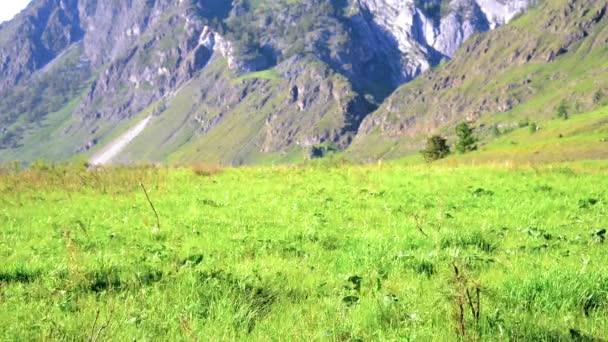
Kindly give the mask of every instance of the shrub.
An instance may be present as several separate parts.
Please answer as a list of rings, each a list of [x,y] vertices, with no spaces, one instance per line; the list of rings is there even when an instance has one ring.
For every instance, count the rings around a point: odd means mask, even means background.
[[[538,131],[539,127],[536,123],[531,123],[529,126],[529,128],[530,134],[534,134]]]
[[[206,177],[211,176],[222,173],[223,169],[220,165],[216,164],[212,164],[204,163],[200,162],[202,163],[197,163],[191,166],[192,171],[197,175]]]
[[[563,119],[563,120],[567,120],[569,117],[569,109],[568,105],[565,100],[562,100],[560,104],[557,108],[557,117]]]
[[[498,138],[497,137],[501,136],[502,133],[499,128],[498,125],[494,124],[491,128],[491,133],[494,137]]]
[[[330,142],[326,142],[326,143],[316,145],[311,147],[310,151],[309,152],[309,158],[311,159],[322,158],[328,155],[329,154],[334,153],[339,151],[339,147],[334,143]]]
[[[424,158],[427,162],[431,162],[437,160],[447,157],[450,153],[450,148],[448,144],[446,139],[438,135],[434,135],[427,140],[426,148],[420,151]]]
[[[473,128],[470,127],[468,123],[464,122],[456,126],[456,133],[458,140],[455,147],[456,151],[462,154],[472,151],[477,150],[477,146],[476,144],[478,140],[473,134]]]
[[[602,104],[605,97],[605,95],[601,89],[595,92],[593,96],[593,103],[596,104]]]

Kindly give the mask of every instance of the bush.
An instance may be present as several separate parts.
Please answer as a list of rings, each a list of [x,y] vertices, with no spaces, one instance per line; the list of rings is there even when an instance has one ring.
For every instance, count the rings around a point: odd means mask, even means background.
[[[563,120],[567,120],[569,117],[569,108],[565,100],[562,100],[562,102],[560,104],[557,108],[557,117],[563,119]]]
[[[596,104],[602,104],[605,97],[605,95],[601,89],[600,89],[596,91],[593,96],[593,103]]]
[[[478,140],[473,134],[473,128],[470,127],[468,123],[464,122],[456,126],[456,133],[458,140],[455,147],[456,151],[462,154],[472,151],[478,150],[476,144]]]
[[[192,164],[191,168],[194,173],[199,176],[211,176],[222,173],[223,169],[220,165],[214,164],[201,163],[197,163],[193,165]]]
[[[539,126],[535,123],[531,123],[529,126],[529,128],[530,134],[534,134],[539,130]]]
[[[438,135],[435,135],[429,138],[428,137],[426,148],[420,151],[424,158],[427,162],[431,162],[437,160],[447,157],[450,153],[450,148],[447,143],[447,139],[444,138]]]
[[[501,136],[502,134],[502,133],[499,128],[498,125],[494,124],[491,128],[491,134],[496,138]]]
[[[322,158],[328,155],[329,154],[334,153],[339,151],[339,147],[334,143],[330,142],[329,143],[317,144],[319,145],[312,146],[309,152],[309,158],[312,159],[318,158]]]

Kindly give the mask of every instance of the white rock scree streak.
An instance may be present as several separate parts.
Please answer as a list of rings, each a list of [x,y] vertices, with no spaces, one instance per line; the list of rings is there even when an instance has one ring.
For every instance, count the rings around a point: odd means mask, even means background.
[[[121,136],[111,142],[98,153],[91,157],[90,164],[94,166],[100,166],[110,164],[115,157],[132,141],[141,134],[152,118],[150,115],[137,124],[136,126],[130,129],[125,133]]]

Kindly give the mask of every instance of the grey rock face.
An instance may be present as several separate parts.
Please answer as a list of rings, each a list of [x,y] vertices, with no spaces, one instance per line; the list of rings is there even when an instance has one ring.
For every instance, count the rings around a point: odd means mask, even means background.
[[[154,33],[158,40],[178,29],[187,31],[188,36],[200,38],[185,43],[186,50],[192,50],[197,43],[212,50],[217,48],[228,61],[231,68],[245,72],[255,71],[272,66],[273,62],[263,55],[245,56],[230,42],[203,24],[199,15],[209,10],[203,1],[143,0],[125,1],[89,0],[39,0],[33,2],[18,20],[2,25],[12,44],[0,44],[0,88],[14,85],[24,77],[45,66],[70,45],[81,40],[84,44],[86,57],[96,67],[124,58],[135,45]],[[364,83],[376,73],[390,73],[392,88],[413,79],[422,72],[443,59],[451,57],[460,44],[475,32],[489,30],[508,22],[513,16],[522,11],[534,0],[350,0],[348,22],[354,32],[346,43],[334,44],[330,51],[325,52],[321,42],[344,34],[344,29],[329,28],[308,33],[306,39],[311,45],[306,49],[313,51],[322,59],[356,82]],[[270,36],[262,35],[259,42],[275,49],[281,54],[285,54],[292,44],[270,29],[288,28],[290,23],[298,19],[291,14],[284,14],[282,9],[276,9],[278,15],[274,19],[271,12],[262,27],[272,31]],[[169,17],[174,17],[171,28],[164,24],[166,32],[159,32],[158,27]],[[341,26],[337,20],[329,25]]]
[[[234,71],[247,73],[265,69],[272,66],[264,56],[257,56],[248,59],[238,55],[234,46],[231,42],[227,40],[221,35],[208,26],[204,26],[199,38],[199,45],[203,46],[211,51],[220,53],[227,61],[229,68]]]
[[[82,28],[85,32],[84,41],[86,53],[93,63],[100,65],[114,60],[126,52],[150,26],[154,25],[175,2],[166,0],[146,1],[137,0],[132,1],[78,0],[78,10],[81,17]]]
[[[396,74],[392,80],[398,85],[411,80],[434,64],[439,63],[442,59],[452,57],[457,48],[474,33],[493,29],[510,21],[514,16],[527,8],[535,0],[451,0],[447,1],[435,0],[416,1],[412,0],[358,0],[356,4],[367,24],[363,29],[372,32],[363,32],[367,36],[371,35],[384,38],[378,39],[379,45],[374,48],[382,51],[388,56],[392,56],[391,67]],[[359,24],[359,28],[364,26]]]
[[[13,86],[53,60],[72,44],[81,40],[84,33],[81,29],[79,15],[76,8],[77,0],[45,0],[36,2],[30,5],[26,14],[19,15],[15,20],[3,23],[0,28],[4,32],[0,37],[0,93],[4,90]]]
[[[490,29],[494,29],[499,26],[507,23],[517,15],[526,9],[532,3],[536,2],[536,0],[476,0],[476,2],[490,23]]]

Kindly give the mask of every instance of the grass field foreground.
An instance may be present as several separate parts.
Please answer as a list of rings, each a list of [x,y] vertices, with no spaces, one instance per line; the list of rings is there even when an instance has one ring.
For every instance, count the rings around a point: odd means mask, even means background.
[[[522,168],[491,166],[406,166],[396,162],[382,165],[333,167],[321,164],[295,167],[272,167],[200,170],[140,168],[88,171],[83,168],[37,166],[22,172],[5,170],[0,177],[0,323],[0,340],[157,340],[421,340],[576,340],[608,337],[608,255],[605,237],[608,226],[608,163],[598,162]],[[158,221],[144,193],[144,187],[159,217]]]

